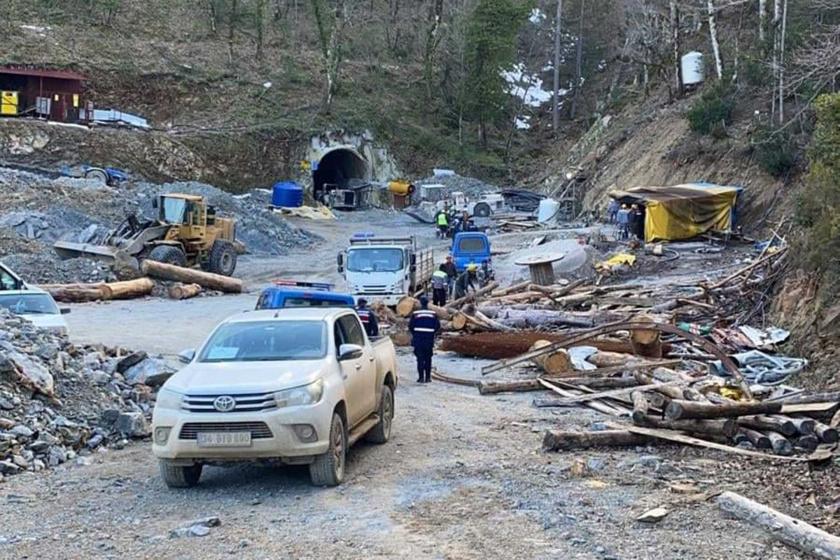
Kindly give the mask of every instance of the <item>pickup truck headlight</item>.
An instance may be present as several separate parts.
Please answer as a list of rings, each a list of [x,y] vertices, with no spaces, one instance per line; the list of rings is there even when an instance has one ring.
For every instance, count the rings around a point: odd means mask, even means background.
[[[182,395],[174,391],[164,388],[162,388],[158,393],[155,404],[156,408],[171,410],[180,410],[182,405]]]
[[[278,408],[315,404],[321,400],[323,393],[323,380],[320,379],[310,384],[305,386],[288,389],[274,393],[274,398]]]

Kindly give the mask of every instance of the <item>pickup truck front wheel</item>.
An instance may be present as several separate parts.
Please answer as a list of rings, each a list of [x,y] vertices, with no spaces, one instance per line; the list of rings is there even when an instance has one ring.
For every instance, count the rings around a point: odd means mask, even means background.
[[[168,487],[173,488],[185,488],[195,486],[199,480],[202,472],[203,464],[196,464],[188,466],[177,466],[173,465],[167,461],[160,461],[159,464],[161,476]]]
[[[333,413],[330,434],[330,445],[327,452],[316,457],[309,467],[311,482],[317,486],[337,486],[343,481],[347,448],[347,436],[343,420],[339,414]]]
[[[379,423],[367,433],[366,439],[372,443],[383,444],[389,440],[394,412],[394,398],[392,389],[387,385],[383,385],[381,393],[380,404],[378,412],[379,416]]]

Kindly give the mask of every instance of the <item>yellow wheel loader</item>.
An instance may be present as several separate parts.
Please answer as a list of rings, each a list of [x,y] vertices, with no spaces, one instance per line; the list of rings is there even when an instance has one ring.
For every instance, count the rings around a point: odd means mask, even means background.
[[[158,212],[157,220],[142,222],[134,215],[130,215],[98,244],[59,241],[54,244],[54,248],[61,258],[90,257],[123,262],[135,258],[137,262],[148,259],[184,267],[200,267],[207,271],[231,277],[236,267],[237,251],[235,239],[235,223],[234,219],[217,217],[214,209],[208,206],[204,198],[196,195],[170,193],[158,196],[153,203]]]

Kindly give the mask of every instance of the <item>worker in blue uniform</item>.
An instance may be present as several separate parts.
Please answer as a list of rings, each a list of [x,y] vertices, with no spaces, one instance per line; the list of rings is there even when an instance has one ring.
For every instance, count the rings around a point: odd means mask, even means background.
[[[412,344],[417,361],[418,373],[417,383],[427,383],[431,382],[432,359],[434,348],[435,337],[441,327],[440,322],[436,314],[428,308],[428,299],[425,295],[419,298],[421,308],[411,315],[408,328],[412,335]]]
[[[374,337],[379,335],[379,331],[378,322],[376,316],[367,306],[367,302],[364,298],[360,298],[357,303],[357,307],[356,311],[369,338],[370,337]]]

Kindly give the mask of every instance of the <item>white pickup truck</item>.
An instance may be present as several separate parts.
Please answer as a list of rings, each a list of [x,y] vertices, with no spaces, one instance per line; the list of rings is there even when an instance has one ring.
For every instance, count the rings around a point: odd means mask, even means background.
[[[313,485],[338,486],[344,477],[346,450],[363,436],[375,443],[384,443],[389,439],[394,411],[394,392],[398,381],[394,346],[388,337],[369,339],[353,309],[320,307],[257,311],[234,316],[221,323],[197,352],[188,351],[181,355],[189,364],[167,380],[159,392],[153,415],[153,452],[159,460],[162,478],[169,487],[189,487],[198,483],[203,465],[247,461],[263,461],[287,464],[308,464]]]

